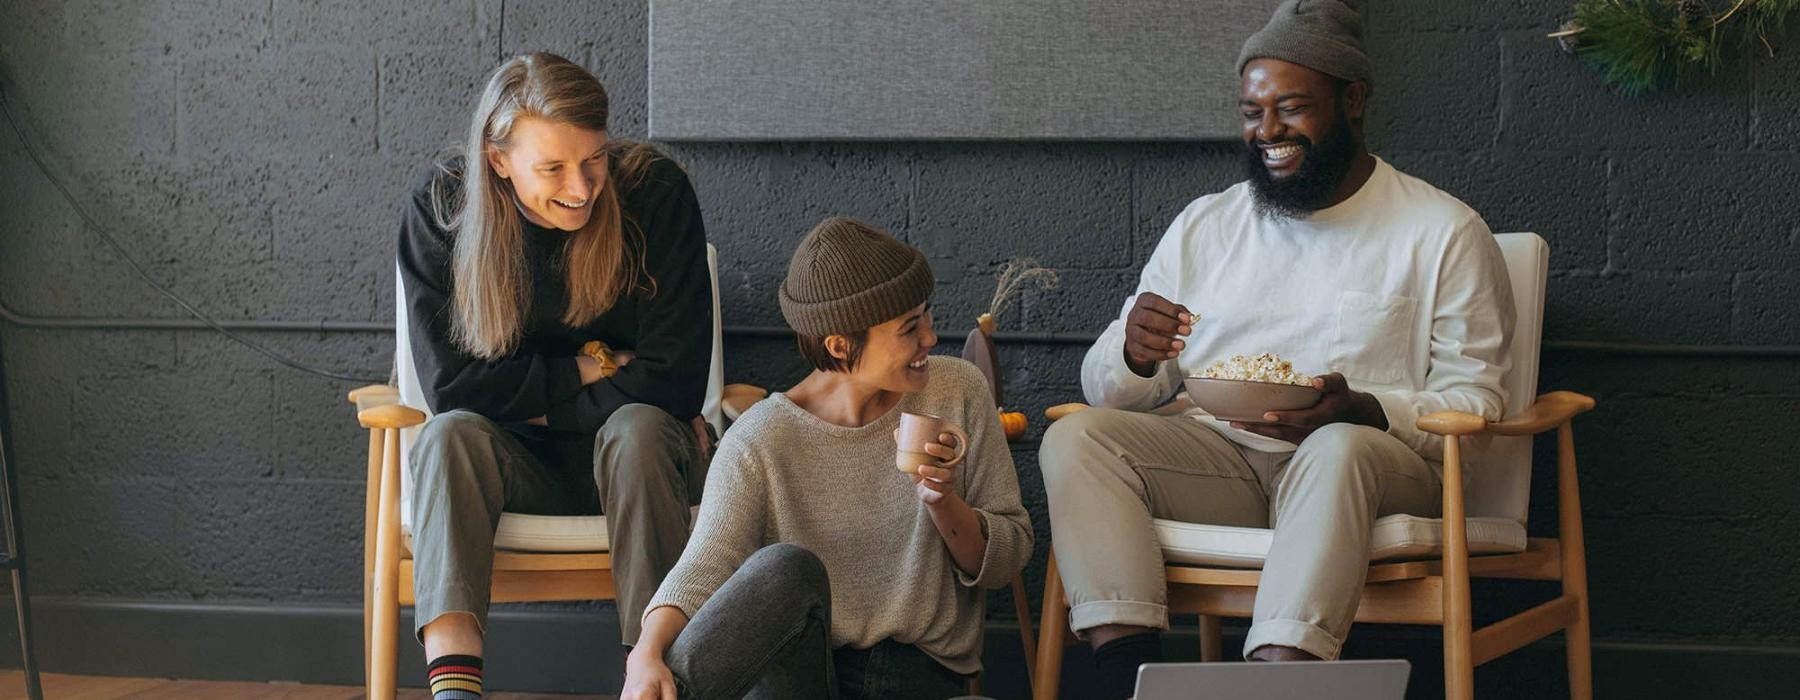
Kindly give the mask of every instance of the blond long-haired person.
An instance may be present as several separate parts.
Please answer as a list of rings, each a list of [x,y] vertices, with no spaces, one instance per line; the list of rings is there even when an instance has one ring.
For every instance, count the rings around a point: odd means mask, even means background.
[[[651,148],[608,139],[606,92],[593,74],[559,56],[541,53],[510,58],[494,71],[481,95],[461,155],[439,161],[414,185],[399,236],[399,266],[409,310],[412,358],[434,417],[425,425],[410,455],[416,619],[436,700],[478,698],[495,526],[502,511],[547,514],[605,513],[609,520],[624,644],[635,644],[644,606],[686,544],[690,503],[697,503],[706,465],[706,439],[691,427],[702,403],[710,351],[710,287],[702,220],[695,195],[683,171]],[[618,355],[583,355],[582,346],[597,339]],[[611,376],[602,376],[607,359],[623,363]]]

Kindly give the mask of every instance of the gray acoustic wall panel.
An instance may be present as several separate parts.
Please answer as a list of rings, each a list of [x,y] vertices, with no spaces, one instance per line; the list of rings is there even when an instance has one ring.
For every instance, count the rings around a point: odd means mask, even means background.
[[[658,140],[1105,139],[1211,139],[1237,135],[1235,58],[1244,39],[1267,20],[1274,0],[889,0],[885,2],[846,2],[830,0],[651,0],[649,132]]]

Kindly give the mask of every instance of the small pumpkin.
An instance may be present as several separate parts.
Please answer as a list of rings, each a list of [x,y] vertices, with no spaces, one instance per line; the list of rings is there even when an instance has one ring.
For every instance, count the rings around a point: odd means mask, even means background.
[[[1009,441],[1019,439],[1025,434],[1027,427],[1027,418],[1023,413],[1002,411],[999,415],[1000,420],[1005,436]]]

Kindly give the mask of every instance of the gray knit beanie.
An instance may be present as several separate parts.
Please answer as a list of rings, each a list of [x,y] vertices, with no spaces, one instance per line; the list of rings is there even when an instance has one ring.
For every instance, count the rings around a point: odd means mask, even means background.
[[[1358,9],[1345,0],[1283,0],[1268,23],[1246,41],[1241,51],[1237,67],[1239,75],[1250,61],[1259,58],[1274,58],[1304,66],[1344,80],[1372,82],[1372,65],[1363,47],[1363,21]]]
[[[821,222],[803,238],[791,259],[787,275],[779,291],[780,308],[788,324],[797,332],[815,338],[864,330],[894,318],[927,301],[934,287],[934,276],[922,253],[883,231],[854,219],[835,217]]]

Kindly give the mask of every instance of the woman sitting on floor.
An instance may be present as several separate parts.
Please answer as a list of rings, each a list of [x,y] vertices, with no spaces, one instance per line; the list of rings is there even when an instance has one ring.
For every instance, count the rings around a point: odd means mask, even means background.
[[[932,698],[960,695],[980,664],[984,588],[1000,587],[1015,578],[1032,552],[1032,532],[986,379],[961,359],[926,356],[937,341],[927,301],[935,281],[921,252],[868,225],[848,219],[829,219],[807,234],[794,255],[780,293],[781,309],[813,371],[788,392],[774,394],[745,413],[720,443],[696,528],[687,549],[647,607],[640,642],[628,659],[624,699],[773,697]],[[902,413],[929,414],[967,431],[966,458],[953,466],[958,438],[950,433],[898,449],[932,455],[913,475],[895,468]]]

